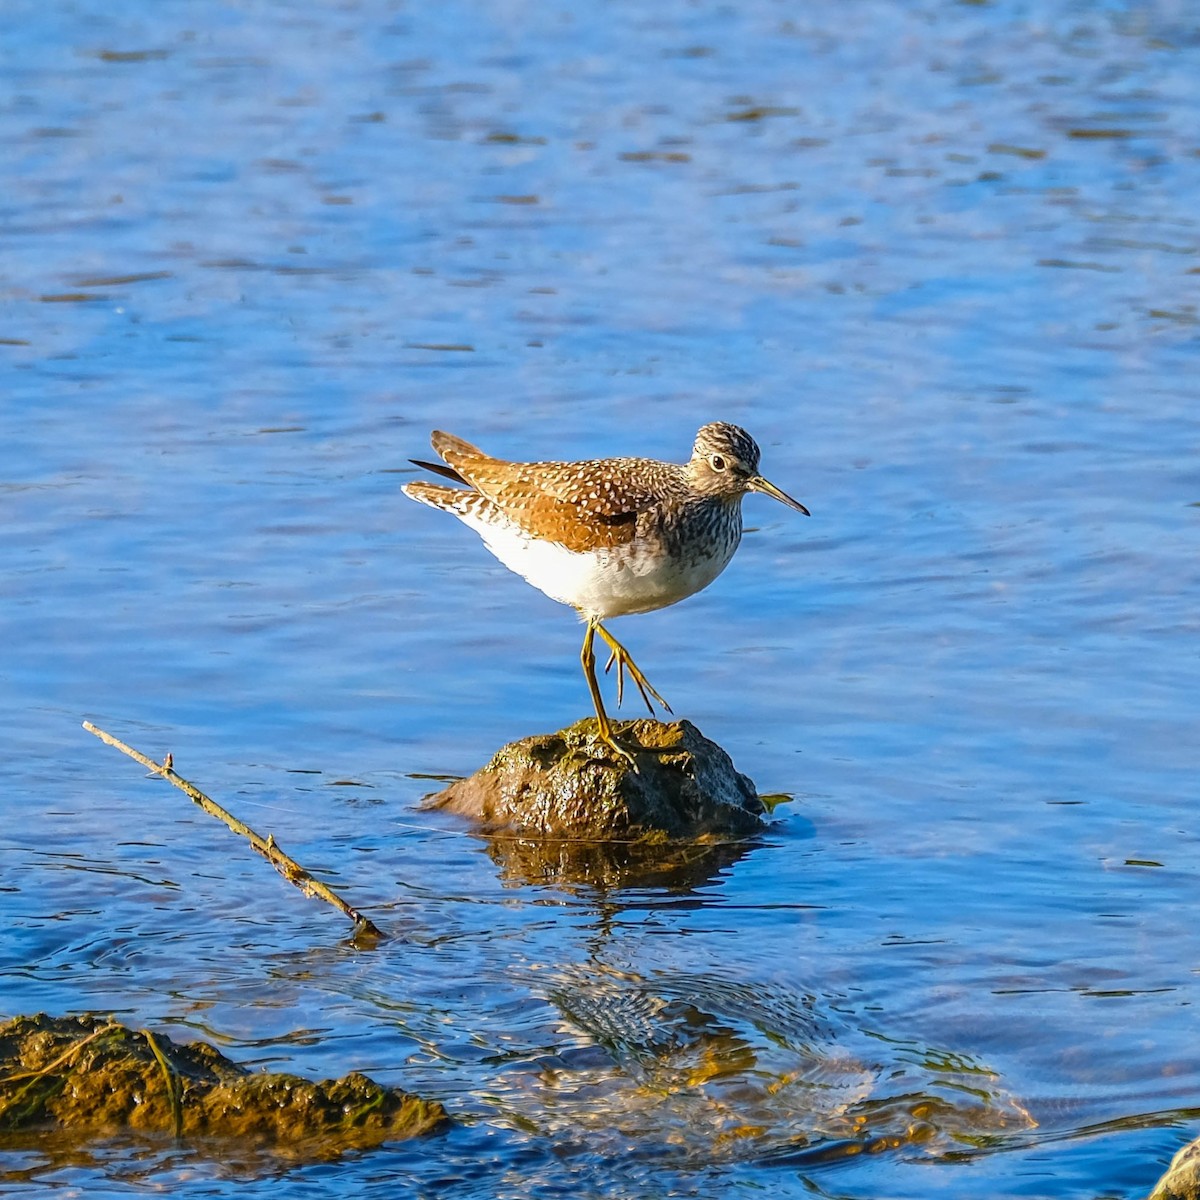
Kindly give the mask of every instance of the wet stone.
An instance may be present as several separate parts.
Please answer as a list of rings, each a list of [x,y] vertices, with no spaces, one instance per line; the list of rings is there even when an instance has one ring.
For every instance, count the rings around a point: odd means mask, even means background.
[[[502,747],[485,767],[430,798],[429,806],[471,818],[487,833],[510,831],[530,836],[582,840],[679,839],[750,835],[762,829],[765,809],[750,779],[736,770],[728,754],[686,720],[668,724],[654,720],[633,720],[614,726],[618,740],[634,752],[637,770],[597,736],[597,721],[588,718],[555,733],[532,736]]]
[[[1175,1154],[1167,1171],[1158,1182],[1149,1200],[1200,1200],[1200,1138],[1185,1146]]]
[[[0,1026],[0,1139],[33,1131],[60,1130],[85,1139],[109,1136],[125,1131],[193,1138],[201,1151],[225,1156],[232,1142],[257,1147],[290,1159],[331,1159],[348,1150],[361,1150],[434,1131],[449,1120],[441,1105],[377,1083],[356,1071],[336,1080],[313,1081],[286,1074],[249,1072],[204,1042],[180,1046],[164,1035],[132,1030],[116,1022],[94,1017],[59,1018],[40,1015],[18,1017]]]

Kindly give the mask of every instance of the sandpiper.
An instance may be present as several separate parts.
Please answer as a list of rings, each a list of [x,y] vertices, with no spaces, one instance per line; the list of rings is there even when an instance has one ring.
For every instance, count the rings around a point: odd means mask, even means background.
[[[748,433],[736,425],[718,422],[704,425],[697,434],[690,461],[681,465],[634,457],[569,462],[512,462],[494,458],[456,436],[435,430],[431,445],[445,464],[410,460],[466,488],[421,481],[402,487],[411,499],[451,513],[477,532],[495,558],[548,596],[575,609],[586,624],[580,659],[596,713],[600,737],[632,764],[634,755],[616,741],[595,676],[594,637],[598,634],[611,650],[606,670],[616,663],[619,706],[627,669],[653,716],[652,698],[670,713],[671,709],[601,621],[669,606],[703,589],[721,573],[738,547],[742,533],[741,500],[748,491],[763,493],[808,516],[808,509],[758,474],[760,449]]]

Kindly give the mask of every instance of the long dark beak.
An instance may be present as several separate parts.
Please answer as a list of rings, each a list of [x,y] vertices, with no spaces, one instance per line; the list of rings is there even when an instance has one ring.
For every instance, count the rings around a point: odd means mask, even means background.
[[[749,490],[769,496],[775,499],[789,507],[806,515],[811,515],[805,506],[785,493],[777,487],[761,476],[754,476],[748,480],[746,485]]]

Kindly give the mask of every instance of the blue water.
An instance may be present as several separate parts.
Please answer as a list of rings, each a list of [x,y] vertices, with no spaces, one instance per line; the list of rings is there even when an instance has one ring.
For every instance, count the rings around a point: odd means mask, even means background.
[[[0,810],[0,1014],[94,1011],[218,1045],[238,1061],[323,1077],[356,1069],[441,1099],[462,1124],[447,1137],[317,1165],[239,1166],[164,1143],[0,1147],[0,1190],[100,1197],[163,1187],[178,1195],[537,1197],[1140,1197],[1200,1123],[1200,1055],[1196,1052],[1200,586],[1200,23],[1185,3],[635,4],[22,3],[7,5],[0,121],[0,630]],[[759,843],[657,874],[537,875],[521,853],[419,808],[434,775],[468,774],[504,742],[588,714],[573,616],[505,572],[465,529],[399,495],[432,427],[449,428],[503,457],[686,456],[697,425],[733,419],[758,437],[766,476],[812,508],[812,520],[750,496],[744,547],[716,585],[687,603],[615,627],[658,689],[767,791],[792,793]],[[162,757],[405,938],[356,951],[333,910],[305,901],[183,796],[82,731],[84,718]]]

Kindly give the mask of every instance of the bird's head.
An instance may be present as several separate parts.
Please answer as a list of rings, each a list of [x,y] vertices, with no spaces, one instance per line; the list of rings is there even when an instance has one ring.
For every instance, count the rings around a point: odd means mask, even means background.
[[[750,491],[765,494],[808,516],[808,509],[762,477],[758,472],[760,457],[759,447],[748,433],[738,426],[722,421],[703,425],[697,434],[691,458],[685,469],[690,485],[700,493],[735,500]]]

